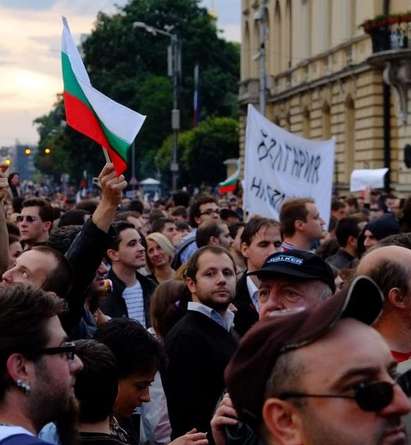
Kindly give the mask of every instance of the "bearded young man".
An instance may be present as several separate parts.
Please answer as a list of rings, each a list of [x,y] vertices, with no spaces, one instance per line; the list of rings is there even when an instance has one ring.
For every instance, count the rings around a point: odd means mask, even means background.
[[[190,259],[186,273],[186,284],[193,299],[188,305],[188,312],[174,327],[166,337],[165,344],[169,362],[166,374],[165,387],[168,402],[170,422],[172,427],[172,437],[177,437],[194,428],[202,432],[210,430],[210,422],[216,405],[224,389],[224,381],[223,376],[225,367],[236,348],[237,342],[231,332],[234,316],[228,308],[234,297],[236,281],[236,274],[234,261],[228,251],[218,246],[200,248]]]

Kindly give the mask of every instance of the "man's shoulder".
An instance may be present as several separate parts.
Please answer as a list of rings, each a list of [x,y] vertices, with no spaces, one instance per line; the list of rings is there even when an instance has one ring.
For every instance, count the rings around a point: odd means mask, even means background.
[[[29,434],[23,432],[19,432],[21,433],[12,434],[0,440],[0,445],[45,445],[49,444],[36,436],[33,436]]]

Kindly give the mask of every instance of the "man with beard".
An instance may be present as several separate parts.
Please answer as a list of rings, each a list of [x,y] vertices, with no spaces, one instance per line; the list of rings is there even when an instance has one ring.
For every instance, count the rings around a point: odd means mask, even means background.
[[[35,436],[46,423],[55,422],[59,425],[64,425],[64,430],[59,431],[62,444],[73,443],[67,433],[74,430],[72,421],[77,407],[74,392],[75,375],[82,367],[82,363],[75,353],[75,346],[67,341],[67,337],[58,318],[64,309],[64,302],[54,294],[22,284],[18,284],[10,287],[0,286],[0,293],[0,440],[2,444],[41,444],[46,443]]]
[[[224,388],[224,369],[236,347],[237,343],[231,332],[234,315],[228,308],[234,297],[236,281],[236,273],[234,261],[228,251],[218,246],[209,246],[198,249],[189,260],[186,272],[186,284],[191,294],[193,301],[188,304],[188,312],[174,327],[166,337],[165,344],[169,362],[166,374],[165,387],[168,402],[170,422],[172,427],[172,437],[176,437],[194,428],[200,431],[209,431],[211,418],[217,402],[221,396]]]

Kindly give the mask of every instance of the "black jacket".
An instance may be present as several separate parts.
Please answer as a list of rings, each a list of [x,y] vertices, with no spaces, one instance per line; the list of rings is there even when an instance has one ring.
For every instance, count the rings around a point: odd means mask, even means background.
[[[68,304],[69,311],[62,316],[63,327],[72,338],[77,338],[85,336],[84,332],[79,336],[78,334],[79,324],[84,314],[84,305],[89,287],[93,280],[97,270],[110,244],[112,237],[112,232],[107,233],[101,230],[89,219],[83,226],[80,232],[74,240],[65,255],[70,264],[73,274],[72,286],[65,298]]]
[[[111,317],[115,318],[128,317],[128,313],[126,303],[122,296],[123,291],[126,287],[125,283],[118,278],[112,268],[107,276],[112,282],[113,288],[111,294],[101,302],[100,307],[103,312]],[[144,304],[144,310],[147,328],[151,326],[150,315],[150,298],[156,286],[154,282],[140,273],[136,272],[136,277],[142,288]]]
[[[237,333],[242,337],[254,323],[259,320],[259,315],[250,297],[247,285],[247,270],[241,277],[237,283],[236,290],[236,294],[233,303],[237,307],[237,312],[235,313],[234,326]]]

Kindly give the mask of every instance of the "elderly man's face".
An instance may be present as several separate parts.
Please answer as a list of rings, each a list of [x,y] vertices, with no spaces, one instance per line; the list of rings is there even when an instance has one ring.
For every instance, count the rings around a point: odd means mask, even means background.
[[[289,378],[285,390],[307,395],[332,395],[328,398],[312,397],[278,399],[275,394],[266,400],[263,409],[264,422],[274,442],[285,445],[297,443],[308,445],[404,445],[408,444],[406,431],[401,418],[411,411],[411,403],[394,380],[396,373],[396,363],[391,356],[388,346],[378,332],[372,328],[353,319],[339,320],[333,329],[318,341],[292,352],[295,365],[299,371],[298,376]],[[376,382],[387,382],[393,385],[393,397],[386,407],[378,411],[363,411],[353,398],[357,386]],[[280,422],[283,417],[288,419],[286,423]]]
[[[331,290],[328,285],[318,280],[301,280],[299,281],[294,278],[278,277],[273,278],[262,278],[259,290],[259,318],[264,319],[269,317],[282,310],[308,307],[313,308],[331,294]]]

